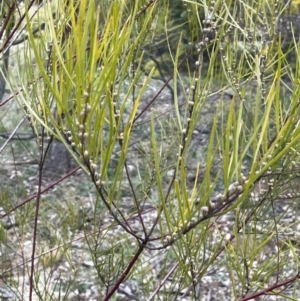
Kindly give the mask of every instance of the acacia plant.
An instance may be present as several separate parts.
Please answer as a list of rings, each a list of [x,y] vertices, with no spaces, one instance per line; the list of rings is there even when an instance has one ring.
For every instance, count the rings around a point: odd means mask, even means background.
[[[5,177],[1,177],[1,277],[5,294],[17,300],[220,300],[299,300],[298,188],[299,142],[299,71],[298,14],[296,2],[273,0],[240,1],[170,0],[90,0],[16,1],[1,1],[1,56],[3,62],[0,97],[6,86],[11,92],[3,97],[1,105],[1,138],[0,157]],[[61,153],[54,149],[52,154],[55,174],[48,174],[46,166],[49,150],[55,143],[72,157],[74,169],[61,173],[59,164]]]

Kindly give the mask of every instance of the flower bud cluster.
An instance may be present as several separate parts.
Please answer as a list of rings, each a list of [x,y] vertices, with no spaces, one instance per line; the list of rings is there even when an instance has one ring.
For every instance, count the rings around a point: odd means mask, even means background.
[[[214,13],[215,11],[215,6],[216,2],[211,0],[211,4],[206,14],[203,24],[204,27],[202,32],[203,34],[202,40],[197,44],[195,45],[198,53],[202,53],[206,46],[210,41],[212,36],[216,36],[217,27],[215,21]],[[199,67],[201,64],[201,59],[199,55],[199,59],[195,62],[196,67]]]
[[[136,18],[137,17],[142,14],[145,13],[146,10],[156,1],[158,0],[148,0],[140,9],[136,14]]]
[[[66,138],[73,149],[74,150],[81,154],[83,162],[87,163],[88,161],[89,163],[89,158],[91,157],[88,150],[88,144],[89,132],[85,129],[87,129],[87,125],[86,124],[88,115],[92,109],[90,104],[87,101],[89,96],[88,92],[84,92],[83,95],[86,101],[82,106],[79,119],[75,123],[76,127],[74,127],[75,132],[65,130],[65,134]]]

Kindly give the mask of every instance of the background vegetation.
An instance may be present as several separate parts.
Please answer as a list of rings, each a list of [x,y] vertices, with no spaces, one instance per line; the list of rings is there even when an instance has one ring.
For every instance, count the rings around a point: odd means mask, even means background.
[[[1,26],[0,129],[1,143],[0,204],[1,208],[0,247],[1,278],[0,289],[3,299],[22,300],[299,300],[299,294],[299,219],[299,89],[299,6],[297,1],[237,1],[97,0],[1,2]]]

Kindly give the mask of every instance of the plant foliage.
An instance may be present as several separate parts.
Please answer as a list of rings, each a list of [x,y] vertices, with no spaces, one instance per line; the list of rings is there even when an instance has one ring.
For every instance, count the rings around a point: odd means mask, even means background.
[[[217,1],[117,0],[47,1],[1,2],[2,73],[0,78],[1,116],[1,136],[5,141],[0,148],[1,158],[13,160],[14,170],[3,169],[15,183],[3,179],[1,205],[3,210],[0,237],[5,255],[11,244],[15,256],[29,244],[29,252],[22,251],[22,261],[8,259],[9,265],[2,268],[2,275],[7,275],[6,284],[17,298],[25,300],[66,300],[88,292],[103,300],[120,300],[120,294],[131,300],[247,300],[271,296],[276,300],[298,300],[299,259],[298,228],[299,114],[299,14],[297,1]],[[60,154],[54,152],[58,144],[72,157],[74,169],[62,175],[56,163],[57,178],[49,185],[51,178],[47,172],[49,151],[58,163]],[[19,169],[19,159],[30,156],[35,167]],[[88,280],[81,276],[83,267],[88,267],[92,277]],[[6,85],[13,96],[3,97]],[[24,140],[28,135],[34,139],[27,144]],[[80,168],[81,175],[71,177]],[[19,188],[11,192],[12,184]],[[22,140],[21,127],[26,133]]]

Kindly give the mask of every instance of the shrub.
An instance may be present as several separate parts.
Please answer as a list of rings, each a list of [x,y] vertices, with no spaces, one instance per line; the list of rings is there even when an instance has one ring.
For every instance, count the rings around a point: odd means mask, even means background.
[[[3,98],[1,117],[3,144],[0,148],[4,168],[1,189],[2,225],[1,230],[3,291],[11,298],[26,300],[53,300],[82,299],[125,300],[248,300],[267,297],[276,300],[298,300],[298,244],[297,240],[299,139],[299,75],[298,60],[289,57],[299,57],[295,3],[275,1],[189,1],[172,3],[168,1],[48,1],[2,4],[3,61],[14,65],[1,73],[13,96]],[[61,153],[52,154],[55,174],[49,175],[45,169],[49,147],[58,142],[72,157],[74,161],[64,175],[59,169]],[[163,50],[153,53],[152,42],[163,34]],[[285,21],[290,23],[290,33],[285,40],[281,32]],[[35,164],[22,166],[20,160]],[[155,65],[146,67],[150,58]]]

